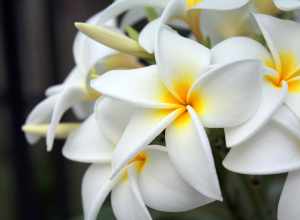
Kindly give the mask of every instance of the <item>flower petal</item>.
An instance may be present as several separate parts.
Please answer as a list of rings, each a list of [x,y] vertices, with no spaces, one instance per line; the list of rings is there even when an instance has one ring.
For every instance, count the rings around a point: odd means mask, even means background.
[[[146,0],[118,0],[111,4],[109,7],[102,11],[98,19],[97,23],[103,23],[111,19],[116,17],[126,11],[130,9],[132,9],[136,7],[147,7],[145,6],[155,7],[164,8],[166,4],[167,4],[169,0],[150,0],[152,1]]]
[[[273,0],[276,6],[277,7],[282,10],[287,11],[295,10],[300,9],[300,1],[298,0]]]
[[[82,198],[83,202],[84,220],[96,220],[98,213],[102,206],[106,198],[115,184],[115,181],[110,180],[111,169],[110,165],[106,164],[92,164],[88,169],[85,174],[83,178],[82,185]]]
[[[270,120],[273,115],[279,108],[283,103],[286,97],[288,89],[287,84],[285,84],[279,88],[274,88],[272,84],[267,83],[263,83],[262,100],[256,113],[247,121],[241,125],[236,127],[230,128],[225,128],[226,143],[228,147],[233,147],[241,144],[245,141],[252,137],[257,132]]]
[[[206,197],[195,190],[186,183],[177,172],[173,166],[170,162],[166,148],[161,146],[150,146],[150,148],[146,150],[147,159],[142,171],[141,172],[139,178],[139,184],[142,195],[146,204],[150,207],[157,210],[168,212],[181,212],[190,210],[207,204],[213,201],[213,200]]]
[[[226,168],[232,171],[245,174],[260,175],[282,173],[295,170],[300,168],[300,154],[299,139],[283,125],[279,120],[272,120],[262,128],[261,128],[259,132],[247,141],[242,144],[231,149],[231,150],[226,157],[223,163]],[[284,117],[283,120],[288,120],[287,123],[293,124],[295,119],[295,115],[294,117]]]
[[[258,109],[261,99],[261,78],[260,74],[261,66],[260,62],[255,60],[245,60],[243,61],[239,61],[223,65],[208,72],[195,83],[189,93],[188,98],[188,102],[192,105],[199,115],[204,126],[212,128],[220,128],[233,127],[241,124],[250,118]]]
[[[180,100],[184,102],[186,98],[188,90],[192,85],[202,71],[203,72],[207,68],[210,63],[210,50],[195,41],[182,37],[177,33],[168,29],[165,25],[160,30],[157,38],[156,53],[155,53],[158,66],[158,70],[161,78],[166,86],[172,93],[175,96]],[[178,53],[179,51],[185,56],[180,56]]]
[[[278,208],[278,220],[286,220],[295,219],[299,218],[300,212],[299,208],[300,198],[300,193],[299,189],[300,181],[300,174],[299,170],[294,172],[290,172],[287,177],[287,179],[284,185],[281,195]]]
[[[283,53],[287,53],[295,56],[297,65],[298,67],[300,64],[300,48],[299,44],[300,28],[300,24],[296,22],[292,21],[279,19],[274,17],[261,14],[256,14],[255,17],[258,24],[263,34],[271,52],[275,61],[277,68],[281,68],[282,65],[280,55]]]
[[[129,122],[131,116],[136,109],[134,106],[130,105],[127,103],[121,102],[117,100],[105,97],[96,102],[95,111],[96,119],[98,123],[98,125],[101,129],[105,135],[112,143],[117,144],[121,137],[126,127]]]
[[[149,212],[146,207],[143,200],[138,186],[136,172],[134,167],[129,167],[127,172],[128,172],[127,177],[123,177],[126,179],[121,180],[116,187],[112,190],[111,199],[112,208],[117,219],[120,220],[150,220],[152,219]]]
[[[139,43],[147,52],[152,54],[154,52],[155,42],[155,37],[159,28],[160,22],[159,18],[148,23],[143,29],[140,33],[139,38]]]
[[[182,113],[183,113],[184,109],[182,108],[175,110],[153,110],[151,109],[139,110],[133,115],[120,140],[113,154],[112,166],[113,168],[113,176],[117,174],[133,157],[146,148],[149,143],[156,137],[174,120]]]
[[[241,60],[248,59],[256,59],[260,60],[264,62],[272,59],[272,56],[264,46],[258,42],[250,38],[244,37],[232,37],[221,42],[214,47],[212,49],[212,63],[215,64],[223,64]]]
[[[298,117],[300,120],[300,78],[299,76],[294,78],[293,79],[288,81],[289,88],[289,92],[287,98],[285,102],[290,108]]]
[[[94,103],[89,101],[83,101],[79,103],[74,105],[72,108],[73,111],[77,118],[82,120],[85,119],[92,114],[94,105]]]
[[[200,15],[201,29],[205,35],[209,38],[213,45],[221,41],[230,37],[239,36],[250,36],[259,31],[255,24],[253,24],[250,12],[252,7],[250,3],[240,8],[233,10],[224,11],[216,10],[203,10]]]
[[[28,116],[26,120],[25,125],[35,124],[42,124],[47,123],[50,121],[52,112],[55,104],[57,100],[58,96],[52,96],[47,98],[38,104],[31,112]],[[25,134],[26,136],[27,141],[31,144],[33,144],[37,142],[40,138],[40,136],[38,136],[30,134]]]
[[[222,200],[218,179],[210,146],[208,138],[203,127],[194,110],[190,107],[188,107],[188,111],[182,115],[171,125],[166,130],[166,143],[171,161],[185,181],[186,181],[203,195],[216,200]]]
[[[55,104],[49,128],[47,135],[46,144],[47,142],[47,150],[50,151],[52,150],[54,140],[55,136],[55,131],[58,124],[64,113],[70,108],[74,105],[79,102],[83,99],[85,94],[80,86],[70,86],[66,85],[63,92],[59,95]]]
[[[111,71],[103,75],[97,79],[92,81],[91,85],[94,89],[107,96],[131,103],[142,107],[159,108],[173,108],[179,106],[173,103],[177,101],[173,97],[168,91],[162,83],[159,78],[157,71],[157,67],[154,65],[152,66],[129,70],[117,70]]]
[[[94,113],[84,122],[82,124],[79,128],[69,135],[64,146],[63,151],[63,155],[67,158],[71,160],[82,162],[91,163],[105,163],[110,162],[114,146],[111,142],[107,140],[103,133],[99,128]]]

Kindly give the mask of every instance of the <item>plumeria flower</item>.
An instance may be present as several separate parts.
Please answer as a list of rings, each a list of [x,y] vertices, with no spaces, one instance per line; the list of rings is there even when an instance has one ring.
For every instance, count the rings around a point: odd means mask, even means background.
[[[189,210],[206,204],[212,201],[212,200],[200,194],[192,188],[179,176],[169,160],[166,148],[158,145],[152,145],[132,159],[128,163],[117,177],[111,179],[111,156],[119,138],[129,120],[130,116],[134,110],[131,105],[110,99],[104,98],[97,102],[96,113],[92,115],[76,130],[68,137],[63,152],[66,157],[75,161],[93,163],[85,173],[82,184],[82,194],[84,215],[84,219],[89,220],[95,220],[107,196],[111,191],[111,203],[114,214],[118,220],[150,220],[151,216],[145,205],[157,210],[171,212],[180,212]],[[109,134],[108,138],[105,134]]]
[[[46,129],[48,130],[47,141],[47,150],[50,151],[52,147],[55,136],[58,137],[65,138],[74,127],[77,127],[77,124],[66,124],[58,125],[64,113],[69,109],[72,108],[77,116],[81,119],[86,118],[92,111],[94,101],[101,95],[89,87],[89,81],[92,74],[101,74],[110,69],[119,67],[128,68],[133,66],[136,67],[139,65],[136,59],[130,56],[118,53],[111,49],[88,38],[83,33],[78,33],[75,39],[73,50],[74,57],[76,65],[67,78],[62,84],[51,87],[46,91],[47,98],[37,105],[29,115],[23,128],[26,133],[27,140],[32,144],[38,141]],[[91,24],[95,24],[99,15],[98,13],[86,22]],[[112,27],[116,26],[111,22],[108,23]]]
[[[226,0],[222,1],[200,0],[118,0],[112,4],[106,9],[102,13],[99,18],[99,23],[103,23],[115,17],[128,10],[134,8],[149,7],[153,7],[159,9],[165,9],[162,15],[164,22],[172,19],[179,18],[184,21],[190,26],[196,37],[202,39],[202,34],[199,28],[200,23],[198,17],[200,11],[205,10],[212,10],[210,9],[219,10],[231,10],[239,8],[246,4],[250,0]]]
[[[165,136],[170,159],[183,178],[192,186],[205,196],[215,199],[222,200],[210,146],[204,127],[216,128],[237,126],[250,118],[257,109],[261,96],[261,84],[259,73],[261,66],[257,61],[250,60],[232,63],[212,68],[210,66],[210,50],[195,41],[182,37],[168,28],[163,27],[158,33],[157,44],[155,52],[157,64],[148,67],[125,71],[111,71],[91,82],[92,88],[107,96],[128,102],[144,108],[134,114],[131,119],[115,149],[112,159],[113,177],[117,174],[129,161],[145,149],[154,138],[166,129]]]
[[[248,3],[239,8],[235,10],[220,11],[214,10],[206,10],[202,12],[200,17],[201,23],[200,23],[202,32],[204,36],[209,38],[212,44],[214,45],[230,37],[238,36],[242,36],[255,37],[259,34],[259,30],[257,26],[253,17],[252,13],[261,13],[271,15],[278,15],[280,12],[272,0],[250,0]]]
[[[282,106],[265,125],[258,130],[254,135],[242,144],[231,149],[223,163],[226,168],[232,171],[244,174],[254,175],[279,174],[289,172],[280,200],[278,210],[278,220],[285,220],[296,219],[300,216],[300,211],[297,205],[299,200],[299,189],[298,185],[300,181],[299,171],[300,167],[300,120],[288,107]]]
[[[213,63],[225,63],[243,59],[255,58],[261,60],[265,67],[262,73],[263,81],[263,99],[259,109],[252,119],[240,126],[235,128],[225,129],[227,146],[237,146],[241,144],[256,133],[258,129],[265,125],[272,116],[273,113],[284,103],[300,118],[300,75],[299,77],[300,58],[298,38],[300,37],[300,24],[292,21],[282,20],[269,16],[259,14],[255,16],[258,24],[262,32],[268,46],[270,52],[259,43],[251,39],[242,37],[232,38],[225,41],[216,46],[213,50]]]

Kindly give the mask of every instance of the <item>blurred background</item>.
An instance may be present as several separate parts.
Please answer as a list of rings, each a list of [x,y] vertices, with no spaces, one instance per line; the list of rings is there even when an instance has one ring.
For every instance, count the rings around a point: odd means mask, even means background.
[[[21,129],[27,115],[34,106],[44,98],[44,92],[47,87],[62,82],[74,65],[72,50],[73,40],[77,31],[73,26],[74,21],[83,21],[108,5],[112,1],[106,0],[28,0],[21,1],[12,0],[0,0],[0,130],[0,220],[7,220],[33,220],[42,219],[51,220],[82,219],[81,196],[80,192],[81,178],[87,165],[69,161],[63,158],[61,154],[62,142],[57,142],[53,152],[46,153],[45,142],[41,141],[38,145],[31,146],[27,144]],[[193,220],[199,219],[204,220],[275,220],[278,198],[285,176],[250,177],[237,175],[224,171],[220,164],[217,164],[225,199],[224,203],[215,203],[188,213],[173,214],[152,212],[153,218],[164,220],[184,219]],[[114,219],[108,201],[100,214],[100,218],[105,220]]]

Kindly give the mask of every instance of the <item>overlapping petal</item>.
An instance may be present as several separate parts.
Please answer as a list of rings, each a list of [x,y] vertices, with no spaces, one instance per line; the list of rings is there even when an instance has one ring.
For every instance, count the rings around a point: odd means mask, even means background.
[[[95,115],[98,125],[102,131],[109,140],[116,145],[120,139],[126,127],[129,122],[130,118],[133,113],[137,108],[127,103],[119,101],[115,99],[111,99],[107,97],[104,97],[96,102],[95,109]]]
[[[276,119],[272,120],[257,132],[254,136],[243,143],[239,146],[232,148],[228,155],[226,157],[223,164],[228,169],[238,173],[258,175],[269,174],[277,174],[295,170],[300,168],[300,152],[299,137],[293,131],[300,129],[300,123],[294,114],[286,109],[276,115]],[[277,118],[281,118],[281,120]]]
[[[136,155],[147,147],[147,145],[167,127],[174,120],[182,113],[183,113],[184,109],[182,107],[181,109],[171,110],[158,110],[146,109],[137,111],[131,118],[128,125],[125,130],[123,135],[120,140],[113,155],[112,166],[113,164],[113,176],[132,159]]]
[[[251,117],[258,109],[261,99],[262,94],[261,87],[261,78],[260,74],[261,66],[260,62],[253,60],[244,60],[223,65],[212,70],[207,73],[197,81],[195,82],[190,91],[188,97],[188,103],[190,103],[197,112],[200,117],[202,122],[205,127],[216,128],[234,127],[243,123]]]
[[[51,121],[47,135],[46,144],[47,142],[47,150],[49,151],[52,149],[55,136],[55,130],[60,120],[65,112],[75,104],[79,102],[84,98],[85,94],[81,87],[77,85],[65,85],[63,92],[58,95],[56,102],[54,106]]]
[[[58,96],[52,96],[48,98],[47,98],[38,104],[31,112],[28,116],[26,120],[25,125],[30,125],[30,124],[34,125],[46,123],[49,123],[54,106],[57,100]],[[41,137],[34,135],[25,133],[26,137],[26,138],[29,143],[32,144],[36,143],[40,138]]]
[[[178,107],[178,105],[174,104],[176,101],[163,84],[160,80],[156,66],[152,64],[152,66],[141,68],[129,70],[117,70],[111,71],[103,75],[97,79],[92,81],[91,85],[94,89],[107,96],[131,103],[142,107],[159,108],[171,108]]]
[[[132,219],[133,220],[150,220],[152,219],[148,210],[144,203],[138,184],[137,175],[134,167],[130,166],[124,179],[120,181],[112,191],[111,198],[111,202],[114,213],[117,219],[124,220]]]
[[[200,206],[204,205],[213,201],[213,200],[206,197],[195,190],[191,187],[182,179],[173,166],[170,162],[167,153],[166,148],[159,146],[150,146],[150,149],[146,150],[147,160],[139,177],[139,183],[141,192],[145,202],[148,206],[154,209],[163,211],[172,212],[178,212],[187,211]]]
[[[201,72],[205,71],[210,63],[210,50],[195,41],[182,37],[178,34],[176,32],[172,31],[164,26],[159,31],[156,48],[155,54],[158,65],[158,69],[160,77],[166,86],[172,93],[176,97],[180,100],[184,102],[188,91]],[[184,54],[184,56],[179,56],[177,53]]]
[[[288,88],[286,82],[282,87],[275,89],[272,84],[267,83],[263,83],[262,100],[256,113],[247,121],[241,125],[236,127],[230,128],[226,128],[225,131],[226,139],[226,143],[228,147],[233,147],[241,144],[250,138],[254,135],[270,120],[273,115],[280,107],[283,103],[285,99],[287,94]]]
[[[284,63],[283,57],[288,57],[288,59],[296,64],[295,66],[298,67],[300,63],[300,46],[298,42],[300,34],[300,24],[293,21],[279,19],[274,17],[261,14],[256,14],[255,17],[258,24],[263,34],[266,41],[275,61],[277,69],[286,68]]]
[[[107,8],[101,12],[100,17],[99,15],[97,23],[101,23],[102,24],[111,19],[116,17],[122,13],[128,11],[126,10],[132,9],[138,7],[147,7],[145,6],[164,8],[169,1],[170,0],[150,0],[152,1],[146,0],[119,0],[117,1],[116,1]]]
[[[102,206],[106,198],[115,184],[115,181],[110,180],[111,168],[109,164],[94,164],[89,167],[84,176],[82,184],[82,194],[84,217],[85,220],[96,220],[98,213]]]
[[[220,191],[219,184],[215,168],[209,141],[204,129],[195,111],[190,107],[188,107],[188,112],[186,112],[182,115],[171,125],[166,130],[166,143],[171,161],[174,165],[182,177],[192,186],[203,195],[216,200],[222,200],[222,196]]]
[[[67,139],[63,149],[63,155],[67,158],[76,161],[90,163],[110,163],[114,146],[103,134],[102,130],[98,127],[96,119],[93,113],[86,121],[81,124],[81,126],[70,134]]]
[[[263,61],[261,62],[265,62],[269,60],[272,60],[272,57],[268,50],[261,44],[258,42],[250,38],[244,37],[232,37],[221,42],[212,48],[211,53],[212,51],[212,63],[215,64],[223,64],[241,60],[250,59],[257,59]]]

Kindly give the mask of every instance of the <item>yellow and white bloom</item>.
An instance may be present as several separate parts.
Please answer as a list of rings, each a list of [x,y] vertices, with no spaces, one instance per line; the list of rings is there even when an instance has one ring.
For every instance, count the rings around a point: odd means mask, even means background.
[[[163,23],[173,20],[178,18],[188,24],[191,28],[195,35],[200,40],[204,40],[200,29],[199,14],[202,10],[232,10],[237,9],[245,5],[250,0],[225,0],[221,1],[203,0],[118,0],[112,4],[107,8],[103,11],[99,18],[99,23],[103,23],[113,18],[130,9],[136,8],[147,7],[153,7],[159,9],[163,9],[162,15],[162,19]]]
[[[216,46],[213,50],[213,63],[225,63],[243,59],[247,59],[251,58],[261,60],[265,66],[264,72],[262,73],[264,90],[263,95],[263,100],[259,110],[251,120],[239,127],[231,129],[226,129],[226,140],[228,146],[237,146],[241,144],[256,133],[258,129],[265,125],[275,111],[284,103],[300,118],[300,75],[299,77],[300,58],[298,38],[300,37],[300,24],[292,21],[282,20],[270,16],[262,15],[255,15],[256,19],[264,36],[270,52],[259,43],[251,39],[242,37],[232,38],[225,41]]]
[[[84,220],[95,220],[107,196],[111,191],[111,203],[114,214],[118,220],[151,220],[151,216],[145,205],[157,210],[171,212],[180,212],[189,210],[206,204],[213,201],[212,200],[200,194],[192,188],[179,176],[169,160],[166,148],[158,145],[152,146],[148,146],[146,150],[141,152],[128,162],[120,174],[111,180],[111,161],[112,153],[120,136],[129,120],[130,116],[134,110],[131,105],[107,98],[104,98],[97,102],[96,112],[92,115],[76,130],[68,137],[63,152],[66,157],[72,160],[89,163],[93,163],[85,173],[82,184],[82,193],[84,216]],[[105,134],[109,134],[108,138]]]
[[[259,62],[251,60],[236,62],[216,67],[210,67],[211,56],[210,50],[196,42],[182,37],[164,26],[159,32],[157,40],[157,45],[155,53],[157,64],[148,67],[125,71],[110,71],[92,82],[92,87],[104,95],[128,102],[143,108],[133,115],[117,146],[112,158],[113,176],[117,173],[133,158],[140,152],[146,149],[147,145],[166,128],[166,142],[171,161],[184,179],[202,194],[210,198],[221,200],[221,195],[210,146],[204,127],[215,128],[236,126],[248,120],[256,111],[261,97],[261,84],[259,73],[261,66]]]
[[[77,116],[81,119],[88,117],[92,112],[94,101],[101,95],[89,87],[90,74],[93,73],[100,75],[110,69],[123,67],[124,68],[137,67],[139,65],[136,59],[128,55],[120,54],[113,50],[90,39],[83,34],[79,32],[74,40],[73,52],[76,65],[67,78],[62,84],[50,87],[46,92],[47,98],[37,105],[29,115],[23,128],[26,134],[27,140],[32,144],[38,141],[46,127],[48,129],[47,142],[47,150],[50,151],[52,147],[55,136],[64,138],[70,133],[68,132],[78,125],[70,124],[65,124],[58,127],[60,121],[63,115],[68,109],[72,108]],[[95,25],[99,14],[98,13],[86,22]],[[114,22],[109,22],[108,24],[111,28],[115,27]],[[55,132],[57,128],[60,132]]]

